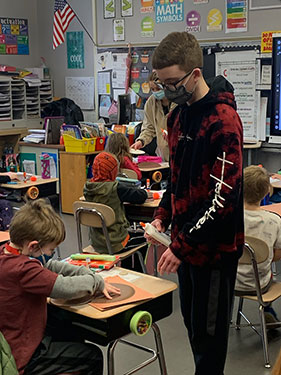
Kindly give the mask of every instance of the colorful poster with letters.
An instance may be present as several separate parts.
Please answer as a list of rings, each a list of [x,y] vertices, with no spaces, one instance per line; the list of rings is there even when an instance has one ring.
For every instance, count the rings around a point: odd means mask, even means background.
[[[164,2],[161,0],[155,0],[155,13],[156,23],[173,22],[179,22],[184,21],[184,4],[183,0],[180,0],[176,2],[173,0],[167,0]]]
[[[28,25],[28,20],[26,19],[12,18],[8,18],[0,17],[0,54],[4,54],[7,55],[11,54],[20,55],[29,55],[29,48]]]
[[[186,16],[186,23],[187,25],[185,30],[188,32],[200,32],[201,28],[200,26],[201,18],[200,13],[194,10],[190,11],[189,11]]]
[[[210,10],[207,17],[207,31],[210,32],[221,31],[222,29],[222,14],[220,10],[215,8],[214,8]]]
[[[84,64],[84,42],[83,31],[75,31],[73,32],[67,32],[67,65],[68,69],[84,69],[85,65]]]
[[[247,4],[248,0],[226,0],[226,33],[237,32],[246,32],[247,30]]]

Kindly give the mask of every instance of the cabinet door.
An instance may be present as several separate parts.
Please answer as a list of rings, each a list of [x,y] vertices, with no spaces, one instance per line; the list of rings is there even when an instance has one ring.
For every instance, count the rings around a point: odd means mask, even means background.
[[[60,155],[60,178],[61,190],[60,188],[61,196],[61,209],[63,213],[73,213],[73,202],[79,199],[83,194],[83,189],[86,179],[86,155],[80,154],[61,152]]]

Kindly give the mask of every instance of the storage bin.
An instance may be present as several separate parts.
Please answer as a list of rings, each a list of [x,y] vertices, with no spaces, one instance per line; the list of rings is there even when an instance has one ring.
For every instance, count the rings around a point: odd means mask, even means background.
[[[83,140],[75,138],[67,134],[63,134],[64,143],[66,152],[78,152],[83,153],[88,152],[89,148],[89,141],[90,139],[85,138],[81,139]]]
[[[96,151],[100,151],[104,150],[105,144],[105,137],[97,137],[96,140],[96,145],[95,149]]]
[[[88,141],[89,146],[88,151],[91,152],[95,151],[96,149],[96,138],[89,138]]]

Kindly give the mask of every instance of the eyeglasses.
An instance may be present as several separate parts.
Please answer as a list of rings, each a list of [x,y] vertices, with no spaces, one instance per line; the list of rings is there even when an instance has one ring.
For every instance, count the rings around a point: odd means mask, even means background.
[[[173,91],[173,92],[177,90],[177,85],[192,73],[194,69],[193,69],[190,71],[180,79],[177,81],[173,83],[169,83],[167,84],[163,83],[159,83],[155,81],[153,82],[161,89],[168,89],[169,91]]]

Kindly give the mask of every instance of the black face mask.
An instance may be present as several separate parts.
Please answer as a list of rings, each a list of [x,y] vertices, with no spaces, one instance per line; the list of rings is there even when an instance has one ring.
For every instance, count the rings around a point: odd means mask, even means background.
[[[165,95],[168,100],[175,103],[179,105],[183,105],[191,99],[194,92],[194,88],[193,91],[187,91],[184,85],[180,85],[175,91],[172,91],[167,88],[165,88]]]

